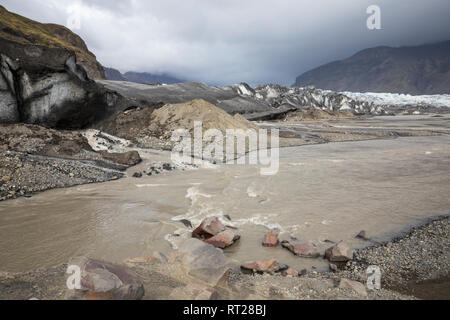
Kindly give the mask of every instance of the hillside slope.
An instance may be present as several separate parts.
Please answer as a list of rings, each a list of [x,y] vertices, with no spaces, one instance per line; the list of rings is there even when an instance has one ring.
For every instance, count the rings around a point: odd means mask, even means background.
[[[312,85],[322,89],[326,89],[335,91],[400,93],[417,95],[450,93],[450,41],[440,43],[411,47],[392,48],[388,47],[378,47],[364,50],[345,60],[330,63],[309,71],[298,77],[294,86],[302,87]]]
[[[127,72],[123,74],[117,69],[105,67],[105,72],[106,80],[117,81],[126,81],[143,84],[151,84],[149,85],[158,84],[171,84],[182,83],[186,82],[186,81],[173,77],[167,74],[156,74],[144,72]]]
[[[104,79],[105,77],[103,68],[93,53],[89,51],[84,41],[77,35],[64,26],[53,24],[43,24],[21,16],[17,14],[7,11],[4,7],[0,5],[0,38],[23,44],[41,46],[53,48],[63,48],[75,52],[78,64],[82,66],[86,71],[90,79]]]

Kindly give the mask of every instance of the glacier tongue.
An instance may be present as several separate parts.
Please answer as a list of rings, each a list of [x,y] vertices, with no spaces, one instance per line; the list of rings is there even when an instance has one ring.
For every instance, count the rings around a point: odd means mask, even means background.
[[[372,103],[376,105],[382,106],[386,106],[390,105],[394,106],[409,105],[425,106],[440,107],[450,107],[450,94],[436,95],[423,95],[415,96],[406,94],[386,93],[369,93],[347,92],[343,92],[341,93],[355,100],[364,101]]]
[[[266,102],[275,109],[295,110],[309,108],[315,108],[332,111],[343,111],[352,112],[355,114],[359,114],[382,115],[387,113],[381,106],[376,105],[370,101],[366,101],[361,99],[355,99],[344,94],[331,91],[317,89],[313,87],[298,88],[300,87],[289,88],[278,85],[271,84],[259,86],[253,89],[248,84],[242,83],[232,87],[241,95],[254,98],[254,99]]]

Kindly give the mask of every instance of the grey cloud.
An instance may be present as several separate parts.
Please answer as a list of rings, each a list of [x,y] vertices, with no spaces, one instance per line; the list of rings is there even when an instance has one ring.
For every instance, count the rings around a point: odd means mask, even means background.
[[[75,31],[81,35],[103,65],[117,67],[123,71],[168,72],[178,77],[218,84],[227,84],[245,81],[252,84],[271,83],[292,84],[296,76],[318,65],[346,57],[362,49],[380,45],[413,45],[445,40],[450,29],[450,0],[418,0],[329,0],[315,1],[299,0],[295,1],[255,0],[240,1],[192,0],[177,1],[159,0],[150,1],[140,0],[113,1],[107,0],[5,0],[1,2],[10,10],[37,20],[65,24],[70,6],[81,8],[82,28]],[[366,8],[374,3],[380,6],[382,15],[382,30],[370,31],[366,28]]]

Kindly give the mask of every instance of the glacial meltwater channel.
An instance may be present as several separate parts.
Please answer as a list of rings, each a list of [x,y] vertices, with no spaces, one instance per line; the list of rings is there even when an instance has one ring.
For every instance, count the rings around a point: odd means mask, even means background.
[[[128,178],[113,182],[48,191],[27,199],[23,198],[0,203],[0,271],[19,272],[66,263],[73,256],[83,255],[119,262],[129,257],[149,256],[156,250],[168,253],[177,239],[189,236],[190,229],[175,220],[189,219],[195,227],[208,215],[229,215],[232,220],[227,224],[239,228],[242,237],[239,242],[225,251],[230,258],[239,262],[250,260],[275,258],[298,269],[315,267],[323,270],[328,266],[323,260],[299,258],[280,248],[265,248],[261,246],[262,237],[269,228],[279,228],[282,239],[294,238],[314,242],[322,251],[331,245],[324,240],[338,241],[345,240],[356,248],[372,244],[354,238],[363,229],[376,241],[383,241],[432,217],[450,213],[450,135],[431,136],[335,143],[286,148],[280,149],[280,172],[273,176],[261,176],[258,166],[223,165],[219,168],[174,172],[140,179]],[[138,169],[132,168],[129,176]]]

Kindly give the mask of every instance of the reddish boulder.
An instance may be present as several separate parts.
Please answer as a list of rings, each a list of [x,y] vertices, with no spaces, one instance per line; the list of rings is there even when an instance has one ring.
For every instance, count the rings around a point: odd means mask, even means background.
[[[202,240],[208,239],[215,236],[224,231],[225,231],[225,227],[217,217],[212,217],[204,220],[199,227],[194,230],[191,237],[196,238]]]
[[[240,239],[240,235],[235,232],[237,231],[230,229],[226,229],[226,230],[204,241],[205,243],[210,244],[217,248],[223,249],[232,245],[236,241]]]
[[[254,273],[273,273],[281,271],[286,267],[278,263],[276,259],[270,259],[272,260],[264,261],[257,261],[247,262],[241,265],[242,269],[251,271]]]
[[[298,256],[308,258],[316,258],[320,256],[320,254],[317,250],[315,245],[310,243],[304,242],[296,242],[282,241],[282,246]]]
[[[353,259],[353,256],[354,252],[342,241],[325,251],[325,258],[329,260],[331,262],[346,262]]]
[[[283,275],[287,277],[299,277],[299,272],[291,268],[289,268],[289,269],[283,272]]]
[[[264,240],[262,244],[265,247],[277,247],[279,243],[278,234],[278,233],[271,231],[266,234]]]

